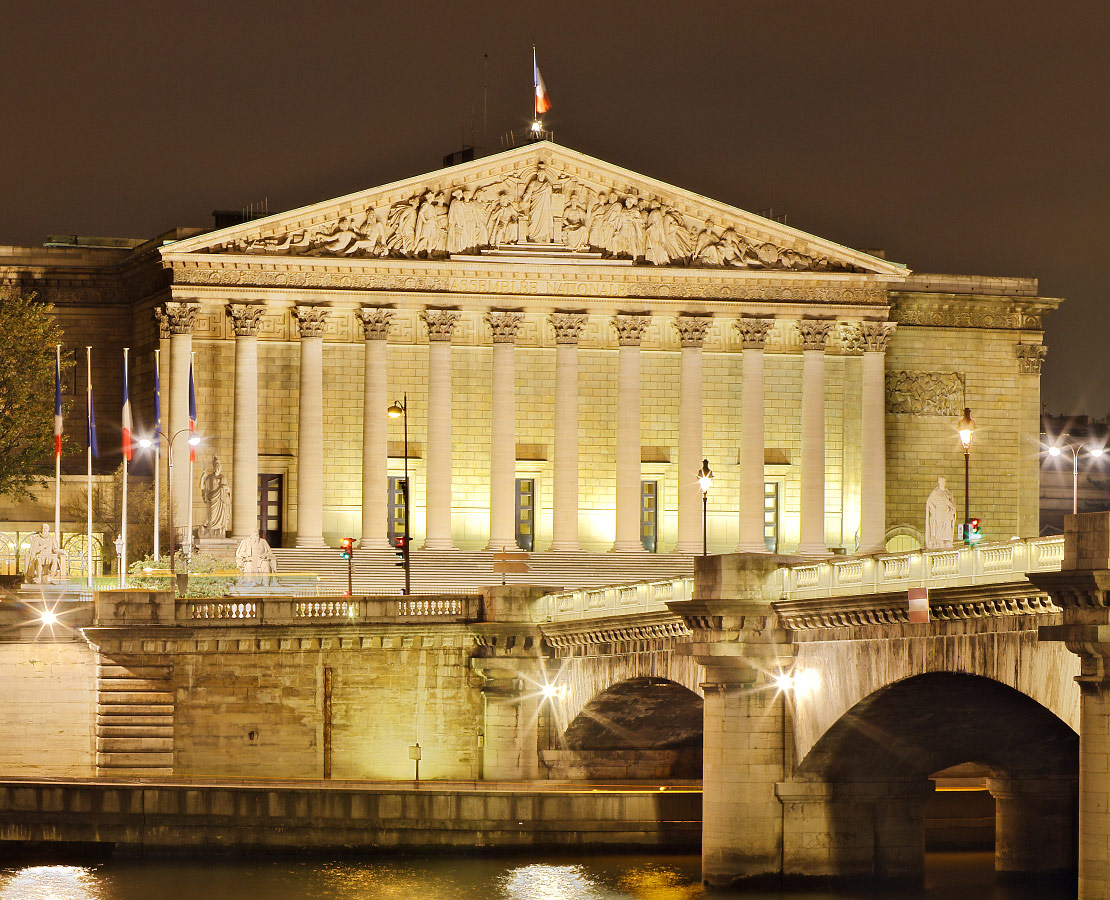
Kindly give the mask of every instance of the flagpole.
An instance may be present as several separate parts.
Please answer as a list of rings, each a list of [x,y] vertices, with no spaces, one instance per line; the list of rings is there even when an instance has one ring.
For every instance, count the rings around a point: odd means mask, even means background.
[[[128,468],[130,449],[129,395],[128,386],[128,360],[129,348],[125,347],[123,351],[124,361],[124,413],[122,425],[126,430],[123,431],[122,438],[125,445],[123,455],[123,472],[121,518],[121,554],[119,562],[119,588],[126,587],[128,523]]]
[[[60,516],[60,483],[61,455],[57,440],[55,444],[55,458],[56,462],[55,469],[55,536],[61,547]],[[60,398],[60,374],[61,344],[56,344],[56,390]],[[57,426],[55,430],[57,436]]]
[[[87,519],[86,542],[86,556],[88,583],[90,591],[94,588],[92,539],[92,460],[93,456],[92,447],[92,397],[91,374],[91,346],[87,346],[87,477]]]
[[[536,52],[536,47],[533,41],[533,72],[534,76],[533,105],[534,109],[533,114],[533,122],[539,121],[538,102],[538,79],[537,75],[538,71]]]
[[[154,458],[155,465],[154,482],[154,522],[153,545],[153,557],[156,564],[160,558],[160,452],[156,451]],[[155,407],[159,414],[155,416],[154,429],[155,448],[160,448],[160,434],[161,429],[160,406],[160,349],[154,349],[155,396]]]

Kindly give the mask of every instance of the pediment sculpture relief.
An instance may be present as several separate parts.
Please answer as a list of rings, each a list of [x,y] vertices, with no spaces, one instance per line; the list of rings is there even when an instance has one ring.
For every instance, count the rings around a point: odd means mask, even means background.
[[[646,196],[632,186],[623,191],[595,187],[556,171],[541,161],[520,171],[471,184],[460,184],[445,190],[422,189],[385,209],[369,205],[364,211],[287,234],[233,240],[214,249],[247,254],[435,259],[524,244],[542,251],[544,245],[579,253],[589,252],[646,265],[682,265],[703,267],[808,270],[855,270],[837,261],[741,234],[730,224],[684,213],[659,196]]]

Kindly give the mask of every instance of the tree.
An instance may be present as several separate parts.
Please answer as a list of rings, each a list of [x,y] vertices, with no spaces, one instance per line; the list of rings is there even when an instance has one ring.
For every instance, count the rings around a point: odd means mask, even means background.
[[[61,332],[56,324],[52,305],[38,302],[34,295],[10,290],[0,292],[0,374],[0,494],[18,498],[30,498],[34,489],[44,485],[53,441],[54,425],[53,420],[55,345],[61,341]]]
[[[153,486],[149,481],[129,478],[128,491],[128,557],[132,560],[145,557],[152,552],[154,515]],[[122,462],[112,474],[112,479],[109,483],[97,482],[92,490],[93,530],[104,535],[104,558],[107,564],[116,558],[114,542],[120,531],[123,467]],[[86,522],[87,502],[85,491],[75,492],[62,509],[69,521]],[[167,553],[169,545],[169,530],[163,520],[160,532],[160,549]]]

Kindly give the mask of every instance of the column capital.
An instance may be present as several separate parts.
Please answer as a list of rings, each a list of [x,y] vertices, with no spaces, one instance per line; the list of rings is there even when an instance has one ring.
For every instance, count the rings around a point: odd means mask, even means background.
[[[754,318],[740,318],[733,323],[735,330],[739,333],[743,349],[764,349],[768,335],[774,324],[774,319]]]
[[[1015,353],[1019,363],[1019,373],[1024,374],[1031,374],[1040,375],[1042,368],[1042,364],[1047,354],[1048,348],[1042,345],[1019,343],[1015,346]]]
[[[885,352],[888,343],[897,328],[896,323],[891,322],[863,321],[858,324],[858,330],[863,352]]]
[[[226,308],[227,315],[231,318],[236,337],[257,336],[260,320],[265,311],[265,307],[261,305],[231,304]]]
[[[688,315],[680,315],[673,320],[673,324],[679,335],[682,347],[701,347],[712,321],[711,317]]]
[[[163,306],[164,314],[168,321],[168,327],[171,335],[176,334],[191,334],[195,323],[196,315],[199,310],[199,303],[168,301]]]
[[[161,307],[154,307],[154,313],[158,326],[160,340],[166,340],[170,339],[172,334],[171,330],[169,317],[165,310]]]
[[[549,320],[555,331],[557,344],[577,344],[588,319],[587,314],[554,312],[549,316]]]
[[[497,312],[491,311],[484,316],[491,329],[494,343],[514,343],[518,329],[524,318],[523,313],[517,312]]]
[[[612,325],[617,330],[619,346],[639,346],[651,317],[647,315],[636,315],[618,314],[612,318]]]
[[[368,307],[362,307],[357,310],[357,314],[363,326],[365,340],[386,340],[395,311],[390,308]]]
[[[826,346],[829,334],[833,324],[833,320],[803,319],[796,322],[796,327],[802,339],[804,351],[823,351]]]
[[[326,320],[331,311],[328,307],[320,306],[295,306],[292,312],[298,323],[301,338],[322,338]]]
[[[441,309],[425,309],[420,315],[426,324],[430,341],[451,341],[453,330],[460,316],[457,311]]]

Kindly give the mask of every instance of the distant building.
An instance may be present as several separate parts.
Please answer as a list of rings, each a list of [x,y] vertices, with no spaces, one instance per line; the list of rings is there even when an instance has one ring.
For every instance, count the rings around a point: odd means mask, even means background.
[[[407,394],[415,544],[438,550],[515,546],[529,549],[701,553],[703,509],[696,474],[706,458],[715,475],[706,504],[710,552],[855,553],[919,545],[926,499],[941,474],[960,501],[964,468],[954,424],[968,405],[978,426],[972,453],[972,510],[990,537],[1038,534],[1038,451],[1043,319],[1060,301],[1039,297],[1036,279],[924,274],[543,141],[393,184],[211,231],[181,230],[143,243],[60,239],[41,249],[0,248],[0,283],[32,290],[57,306],[68,351],[79,358],[75,384],[84,384],[83,347],[94,345],[94,386],[104,449],[119,407],[121,347],[130,346],[137,431],[151,422],[153,350],[161,349],[164,427],[171,434],[186,427],[188,362],[194,358],[199,432],[197,477],[217,452],[232,482],[232,535],[258,528],[277,546],[324,547],[349,534],[382,549],[399,532],[405,451],[400,423],[386,418],[386,406]],[[178,525],[191,499],[202,522],[199,494],[180,464],[174,470]],[[83,434],[82,403],[66,416],[69,434]],[[106,472],[117,463],[106,452],[99,463]],[[83,454],[66,461],[79,472]]]
[[[1062,534],[1065,516],[1073,511],[1073,486],[1075,490],[1075,505],[1079,513],[1110,510],[1110,424],[1084,416],[1054,416],[1045,414],[1042,418],[1041,513],[1041,535]],[[1049,447],[1057,446],[1061,452],[1055,456],[1049,454]],[[1095,448],[1108,451],[1097,457],[1090,452]],[[1071,447],[1079,452],[1073,457]]]

